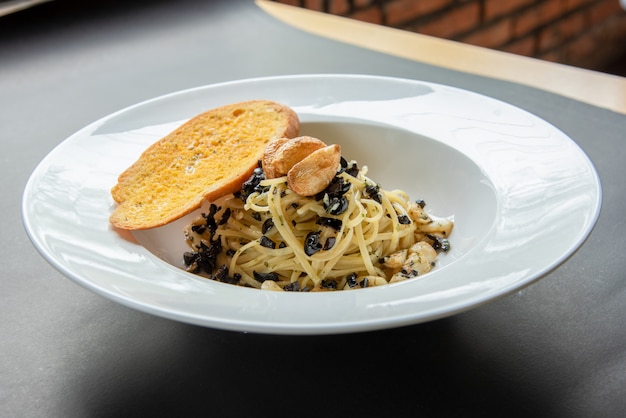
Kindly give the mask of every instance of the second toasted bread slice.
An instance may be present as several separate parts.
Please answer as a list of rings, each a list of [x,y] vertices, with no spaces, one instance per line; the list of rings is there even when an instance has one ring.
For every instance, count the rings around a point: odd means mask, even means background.
[[[272,101],[254,100],[220,107],[195,116],[177,129],[149,147],[138,160],[119,176],[118,183],[110,190],[117,205],[110,217],[110,223],[119,228],[133,230],[148,229],[164,225],[177,219],[200,207],[204,199],[213,200],[240,189],[242,184],[252,173],[269,142],[284,137],[296,137],[299,130],[299,119],[291,108]]]

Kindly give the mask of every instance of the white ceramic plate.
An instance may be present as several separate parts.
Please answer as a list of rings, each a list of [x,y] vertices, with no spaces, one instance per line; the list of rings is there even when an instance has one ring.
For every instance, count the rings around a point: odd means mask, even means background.
[[[350,332],[388,328],[427,321],[467,310],[522,288],[558,266],[582,244],[596,222],[600,210],[601,188],[594,166],[576,144],[559,130],[537,117],[511,105],[467,91],[420,81],[368,76],[342,75],[305,75],[244,80],[191,89],[150,100],[112,114],[80,130],[55,148],[36,168],[26,187],[23,199],[23,220],[36,249],[58,270],[86,288],[125,305],[174,320],[223,329],[280,334],[313,334]],[[452,251],[440,257],[437,267],[429,274],[397,284],[353,291],[314,293],[270,292],[219,283],[182,271],[182,253],[186,250],[181,228],[194,214],[163,228],[131,234],[115,232],[107,221],[114,204],[109,192],[119,175],[145,148],[191,116],[214,107],[250,99],[272,99],[291,106],[301,117],[301,133],[317,136],[329,143],[340,143],[345,156],[370,167],[367,175],[387,189],[404,189],[414,198],[424,199],[431,214],[454,218],[455,228],[451,237]]]

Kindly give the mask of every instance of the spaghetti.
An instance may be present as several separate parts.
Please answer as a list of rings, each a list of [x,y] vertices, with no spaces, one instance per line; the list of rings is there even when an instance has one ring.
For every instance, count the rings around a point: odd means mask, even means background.
[[[366,176],[367,166],[360,169],[354,161],[348,162],[342,158],[340,170],[325,190],[315,196],[307,197],[301,196],[289,189],[286,176],[266,180],[262,168],[257,168],[240,192],[222,199],[211,206],[210,210],[185,228],[185,238],[191,250],[183,254],[187,270],[219,281],[264,289],[298,291],[343,290],[382,285],[419,276],[429,271],[435,264],[438,252],[449,250],[448,238],[453,226],[452,220],[434,218],[425,211],[423,201],[411,201],[406,193],[400,190],[386,191]]]

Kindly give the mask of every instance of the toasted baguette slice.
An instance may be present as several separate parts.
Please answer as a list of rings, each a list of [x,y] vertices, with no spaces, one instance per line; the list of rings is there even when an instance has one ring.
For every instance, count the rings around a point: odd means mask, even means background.
[[[195,116],[177,129],[149,147],[138,160],[119,176],[117,184],[111,190],[112,197],[118,204],[110,217],[110,222],[118,228],[132,230],[149,229],[167,224],[200,207],[204,199],[211,201],[240,189],[244,181],[248,179],[262,157],[267,144],[276,139],[297,136],[300,124],[297,115],[291,108],[272,101],[255,100],[220,107]]]

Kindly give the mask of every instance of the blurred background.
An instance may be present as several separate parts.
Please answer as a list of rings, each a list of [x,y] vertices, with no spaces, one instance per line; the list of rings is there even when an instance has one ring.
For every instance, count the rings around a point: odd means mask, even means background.
[[[372,0],[272,0],[277,2],[433,36],[583,68],[626,76],[626,0]]]
[[[592,70],[626,76],[626,0],[270,0],[275,2],[427,35]],[[0,17],[11,14],[20,14],[20,24],[33,18],[41,18],[52,5],[55,11],[66,10],[69,18],[98,12],[117,3],[129,9],[147,8],[168,2],[170,0],[92,0],[88,2],[81,0],[0,0]],[[3,22],[10,25],[17,21]]]

